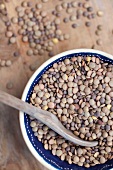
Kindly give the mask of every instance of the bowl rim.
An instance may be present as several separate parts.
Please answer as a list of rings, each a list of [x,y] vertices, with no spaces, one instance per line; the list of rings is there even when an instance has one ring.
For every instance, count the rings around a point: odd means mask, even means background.
[[[112,55],[105,52],[93,49],[86,49],[88,48],[84,49],[83,48],[81,49],[75,49],[66,51],[58,54],[54,56],[46,61],[36,70],[28,81],[26,85],[22,94],[21,100],[25,101],[26,99],[27,94],[31,85],[36,77],[44,68],[45,67],[49,64],[57,59],[62,58],[60,57],[75,53],[94,53],[102,55],[107,57],[113,60],[113,56]],[[27,134],[24,122],[24,113],[21,111],[19,111],[19,120],[21,132],[25,142],[30,151],[35,158],[43,165],[50,170],[56,170],[56,168],[51,165],[44,160],[38,153],[34,148],[31,143],[27,135]]]

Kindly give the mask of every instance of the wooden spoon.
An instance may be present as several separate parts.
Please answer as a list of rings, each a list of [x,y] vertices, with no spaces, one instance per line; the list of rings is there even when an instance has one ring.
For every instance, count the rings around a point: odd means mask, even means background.
[[[98,143],[97,141],[93,141],[89,142],[90,141],[85,141],[81,139],[76,136],[70,131],[65,128],[54,114],[51,113],[38,108],[31,105],[13,96],[8,94],[7,93],[0,90],[0,102],[1,102],[12,107],[17,109],[18,110],[22,111],[35,118],[47,125],[47,126],[53,130],[66,139],[78,145],[89,147],[93,147],[97,145]]]

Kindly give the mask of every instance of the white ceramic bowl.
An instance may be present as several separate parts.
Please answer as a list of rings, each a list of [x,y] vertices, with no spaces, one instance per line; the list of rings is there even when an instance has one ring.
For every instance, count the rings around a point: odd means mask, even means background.
[[[50,170],[62,169],[63,170],[84,170],[87,168],[76,166],[78,165],[69,165],[66,161],[62,161],[57,157],[52,155],[50,151],[44,150],[43,146],[38,140],[39,139],[35,139],[29,125],[29,121],[27,115],[22,112],[21,111],[19,115],[20,121],[20,125],[23,137],[29,149],[35,158],[42,164]],[[30,94],[32,93],[32,90],[36,83],[36,81],[38,81],[41,75],[49,68],[51,67],[52,63],[60,61],[73,56],[74,55],[76,56],[81,55],[87,55],[92,56],[93,54],[102,59],[111,63],[113,62],[113,56],[104,52],[91,49],[75,49],[77,50],[72,50],[61,53],[51,58],[44,63],[37,69],[28,82],[25,88],[22,96],[22,100],[28,102]],[[108,162],[102,165],[97,165],[91,168],[89,169],[91,170],[95,170],[93,169],[99,170],[103,169],[104,170],[107,168],[107,170],[113,168],[113,160],[109,161],[106,161]],[[39,76],[38,77],[38,78],[35,77]],[[38,80],[36,80],[37,78]],[[38,141],[38,143],[36,142]]]

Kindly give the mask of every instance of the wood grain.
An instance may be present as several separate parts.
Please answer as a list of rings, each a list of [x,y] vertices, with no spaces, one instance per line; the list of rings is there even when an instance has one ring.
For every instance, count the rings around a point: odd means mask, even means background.
[[[111,54],[113,54],[113,36],[112,32],[113,26],[113,1],[109,0],[97,0],[89,2],[93,6],[94,10],[104,10],[104,17],[97,17],[93,20],[90,28],[86,27],[84,23],[86,19],[82,18],[79,22],[80,26],[76,29],[72,29],[71,24],[64,24],[62,21],[61,28],[65,33],[69,32],[71,37],[69,41],[59,42],[54,48],[54,53],[57,54],[66,50],[78,48],[91,48],[94,44],[96,49],[102,50]],[[13,109],[2,104],[0,104],[0,163],[0,170],[47,170],[47,168],[43,167],[31,154],[26,145],[22,137],[19,125],[18,115],[14,113],[18,111]],[[47,52],[42,56],[38,56],[40,55],[30,57],[26,56],[27,45],[22,42],[19,36],[17,43],[13,45],[8,45],[8,40],[5,36],[5,27],[1,17],[0,22],[0,59],[10,59],[13,61],[13,65],[9,68],[6,67],[0,68],[0,89],[5,91],[18,97],[20,97],[27,82],[29,78],[33,73],[29,68],[30,65],[36,63],[37,68],[45,61],[49,58]],[[16,16],[15,7],[21,4],[22,0],[12,0],[8,3],[5,2],[8,13],[9,18]],[[61,3],[61,1],[55,0],[49,0],[49,2],[44,4],[44,10],[48,11],[50,16],[51,9],[55,8],[55,4]],[[103,29],[100,37],[95,35],[95,31],[98,24],[103,24]],[[11,90],[6,89],[6,85],[9,81],[13,82],[14,86]],[[99,47],[96,43],[96,39],[103,39],[103,45]],[[15,58],[12,54],[16,51],[20,51],[20,56]],[[16,25],[12,25],[15,32],[16,32],[18,27]],[[40,2],[40,0],[32,0],[33,3]],[[62,18],[68,15],[64,12],[61,17]],[[66,0],[67,2],[71,2],[71,0]],[[85,2],[85,0],[81,0],[81,2]],[[2,0],[0,0],[1,4]]]

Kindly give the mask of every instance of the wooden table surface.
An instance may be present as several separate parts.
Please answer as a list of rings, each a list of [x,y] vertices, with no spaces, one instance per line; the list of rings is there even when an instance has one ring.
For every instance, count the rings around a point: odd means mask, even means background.
[[[103,17],[97,17],[91,21],[92,23],[91,27],[86,27],[84,23],[86,18],[82,18],[79,23],[81,25],[77,28],[72,30],[71,24],[67,24],[61,23],[61,29],[66,33],[70,32],[70,40],[68,41],[59,42],[54,48],[54,53],[57,54],[66,50],[74,49],[79,48],[91,48],[94,44],[96,49],[102,50],[111,54],[113,54],[113,32],[112,34],[113,26],[113,0],[97,0],[93,1],[88,1],[93,7],[95,11],[101,10],[105,13]],[[45,170],[48,168],[43,167],[32,155],[28,149],[24,141],[20,131],[18,115],[18,111],[11,108],[0,103],[0,170]],[[30,57],[26,55],[27,44],[23,44],[19,37],[17,43],[12,45],[8,45],[8,40],[5,36],[6,27],[3,22],[1,16],[0,21],[0,59],[9,59],[14,63],[9,67],[0,67],[0,89],[1,89],[20,98],[22,94],[24,88],[28,80],[33,73],[29,68],[30,64],[35,64],[37,68],[45,61],[49,58],[47,53],[41,56],[38,55]],[[21,0],[10,0],[10,3],[5,3],[9,18],[16,16],[15,7],[21,3]],[[63,1],[53,0],[48,0],[50,1],[44,4],[44,9],[50,12],[54,8],[56,4],[59,4]],[[95,31],[98,24],[102,24],[103,28],[100,36],[95,35]],[[8,82],[13,82],[13,88],[9,90],[5,87]],[[100,47],[95,43],[98,39],[102,39],[103,43]],[[15,51],[20,51],[20,57],[14,57],[13,54]],[[16,33],[17,26],[12,25]],[[34,2],[40,2],[40,0],[31,0]],[[62,17],[67,14],[62,14],[61,18]],[[65,1],[72,2],[69,0],[63,0]],[[0,4],[4,1],[0,0]],[[85,2],[85,0],[81,0],[81,2]]]

